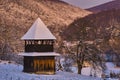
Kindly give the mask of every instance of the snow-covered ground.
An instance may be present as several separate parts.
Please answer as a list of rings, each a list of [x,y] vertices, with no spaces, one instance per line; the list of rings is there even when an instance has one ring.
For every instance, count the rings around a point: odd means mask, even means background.
[[[95,70],[91,67],[85,67],[83,68],[82,69],[81,74],[83,75],[90,76],[91,75],[92,76],[101,77],[102,73],[102,71],[98,69]],[[72,72],[77,73],[78,69],[77,71],[77,67],[71,67]]]
[[[102,73],[102,71],[99,67],[99,69],[96,69],[96,70],[89,66],[90,67],[83,67],[81,73],[82,75],[91,76],[101,77]],[[78,73],[78,69],[76,65],[72,65],[74,66],[69,66],[70,70],[74,73]],[[63,66],[65,63],[65,59],[63,58],[62,59],[61,57],[60,62],[63,68],[65,67]],[[71,63],[73,61],[67,60],[66,63]]]
[[[56,74],[54,75],[44,75],[30,74],[22,72],[23,67],[24,66],[13,63],[9,63],[6,61],[0,61],[0,80],[102,80],[102,79],[94,77],[85,76],[81,75],[79,75],[75,73],[61,72],[63,71],[56,72]]]
[[[120,67],[115,67],[117,66],[113,64],[115,63],[109,62],[106,63],[107,71],[110,75],[110,72],[116,73],[116,74],[120,73]]]
[[[107,62],[105,64],[106,66],[105,74],[107,76],[105,80],[120,80],[120,67],[116,67],[116,65],[113,62]],[[103,77],[101,76],[102,75],[102,71],[99,69],[98,70],[95,70],[93,68],[90,67],[84,67],[84,68],[82,68],[82,72],[81,73],[82,73],[82,75],[86,75],[89,76],[92,75],[92,76]],[[71,69],[74,73],[77,73],[77,67],[71,67]],[[112,73],[114,74],[114,77],[112,77],[109,75]],[[116,76],[115,76],[116,75]],[[118,75],[119,75],[119,76]],[[111,77],[111,78],[110,78]]]

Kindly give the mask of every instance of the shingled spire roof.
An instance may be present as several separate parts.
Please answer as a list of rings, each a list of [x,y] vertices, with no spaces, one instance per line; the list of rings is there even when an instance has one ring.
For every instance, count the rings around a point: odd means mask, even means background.
[[[39,40],[52,39],[57,39],[55,37],[50,31],[47,27],[42,21],[40,18],[38,18],[31,27],[21,39],[24,40]]]

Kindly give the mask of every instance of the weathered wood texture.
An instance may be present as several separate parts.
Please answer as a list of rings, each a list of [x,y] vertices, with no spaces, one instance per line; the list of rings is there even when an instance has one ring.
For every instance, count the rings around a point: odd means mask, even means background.
[[[24,56],[24,70],[22,71],[31,73],[44,74],[55,74],[55,63],[54,56],[45,57],[44,55],[44,57],[38,56],[36,57]]]
[[[26,72],[30,73],[43,74],[55,74],[55,58],[54,60],[55,56],[24,56],[24,67],[23,71]],[[25,40],[25,52],[53,52],[54,49],[53,48],[54,40]]]
[[[25,42],[25,52],[53,52],[54,49],[53,48],[54,41],[52,40],[39,40],[31,41],[33,40],[28,40],[26,41]]]

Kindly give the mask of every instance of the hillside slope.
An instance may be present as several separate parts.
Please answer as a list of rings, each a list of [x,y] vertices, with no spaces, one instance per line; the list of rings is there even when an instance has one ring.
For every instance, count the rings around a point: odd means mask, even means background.
[[[107,3],[97,6],[87,9],[88,10],[94,12],[98,12],[107,10],[116,9],[120,9],[120,0],[114,0],[112,1]]]
[[[74,19],[83,17],[91,13],[91,12],[74,7],[64,2],[57,0],[0,0],[0,53],[14,52],[14,53],[18,52],[23,51],[24,46],[22,45],[24,44],[20,39],[25,33],[36,19],[39,17],[43,20],[43,21],[48,27],[52,32],[56,36],[58,37],[59,36],[59,32],[72,22]]]
[[[100,12],[96,14],[92,14],[85,17],[84,18],[75,20],[72,24],[70,24],[68,28],[63,31],[62,36],[63,34],[65,38],[64,39],[72,41],[70,40],[79,40],[81,36],[83,38],[85,39],[83,40],[88,40],[90,41],[98,39],[104,39],[104,42],[101,43],[103,49],[104,47],[106,51],[107,48],[108,50],[112,48],[113,49],[118,53],[120,53],[120,45],[119,47],[120,43],[120,22],[119,24],[120,20],[120,9],[116,10],[113,10]]]

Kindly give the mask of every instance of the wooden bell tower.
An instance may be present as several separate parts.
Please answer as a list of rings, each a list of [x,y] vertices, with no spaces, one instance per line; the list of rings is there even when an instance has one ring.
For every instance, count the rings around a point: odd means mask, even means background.
[[[41,20],[39,17],[34,23],[32,26],[28,31],[22,38],[23,41],[24,39],[25,43],[25,52],[20,54],[23,56],[24,56],[24,64],[23,71],[26,72],[30,73],[43,74],[55,74],[55,56],[59,56],[59,54],[55,53],[54,50],[54,43],[55,39],[56,39],[45,25]]]

